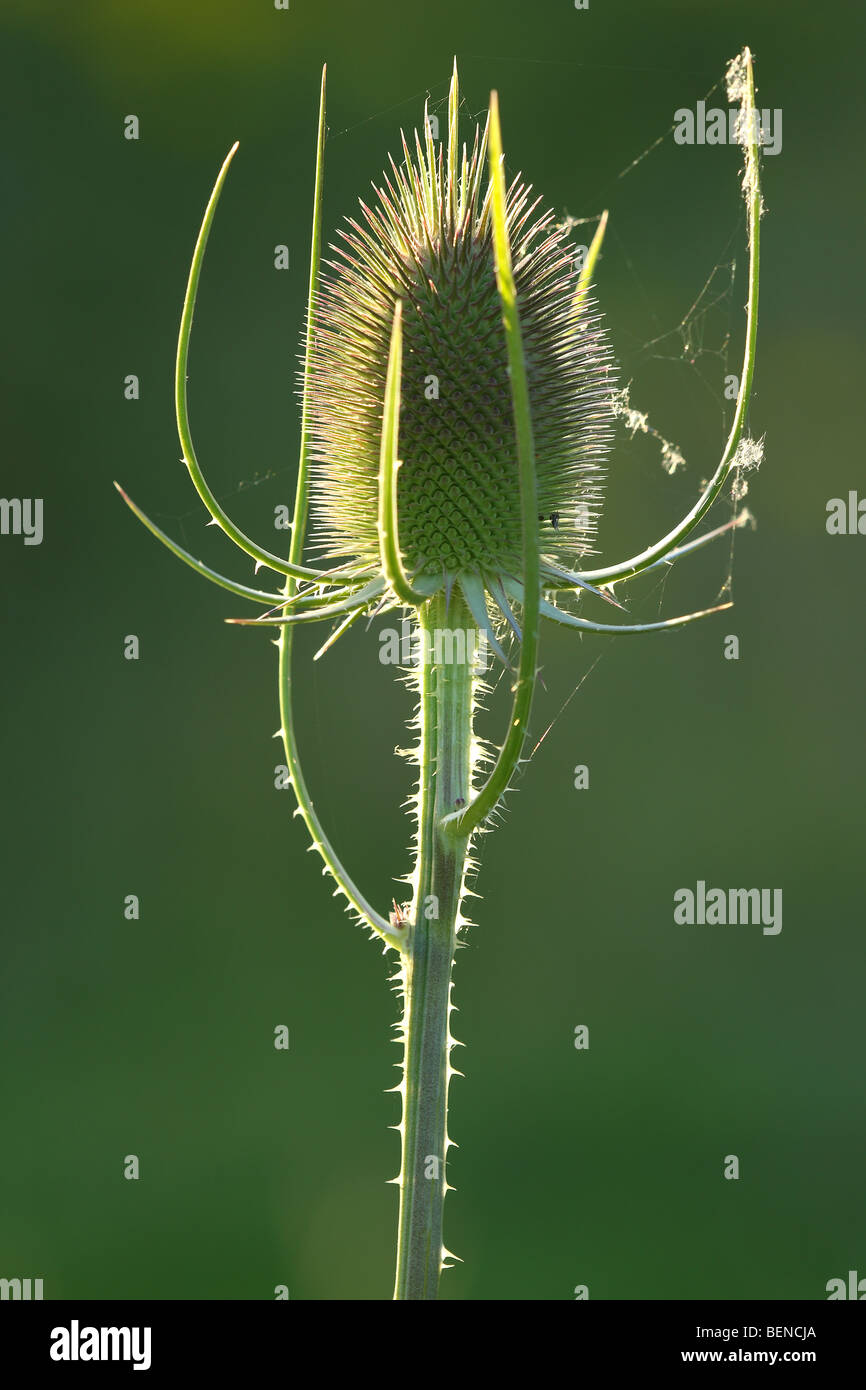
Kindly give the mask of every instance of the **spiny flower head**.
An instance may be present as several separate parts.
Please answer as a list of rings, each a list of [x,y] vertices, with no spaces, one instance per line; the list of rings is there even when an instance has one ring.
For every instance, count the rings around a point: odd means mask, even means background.
[[[216,572],[168,537],[120,490],[131,509],[157,538],[201,575],[247,600],[275,604],[257,618],[228,621],[279,626],[340,620],[318,655],[322,655],[365,610],[398,604],[421,610],[437,592],[459,586],[475,623],[507,661],[491,627],[491,601],[521,643],[515,701],[534,685],[538,618],[584,631],[634,633],[675,628],[729,605],[650,623],[607,624],[580,616],[547,599],[587,591],[620,607],[612,588],[696,549],[744,522],[747,513],[681,545],[714,504],[732,469],[742,465],[757,327],[760,197],[757,134],[746,142],[744,190],[749,230],[749,291],[744,362],[731,430],[719,463],[690,511],[667,535],[628,559],[593,569],[569,570],[570,551],[585,554],[593,538],[612,421],[618,412],[612,356],[587,290],[608,217],[602,214],[584,267],[577,269],[562,228],[517,177],[506,189],[496,94],[484,129],[475,129],[471,153],[459,145],[456,64],[449,95],[447,144],[436,144],[425,109],[425,128],[376,190],[376,205],[343,228],[336,257],[320,275],[321,196],[325,129],[325,73],[320,104],[297,499],[289,557],[279,556],[246,536],[218,502],[199,465],[189,427],[187,389],[189,341],[204,251],[236,143],[224,161],[205,211],[191,263],[178,340],[174,399],[184,462],[211,519],[249,558],[288,579],[283,592],[259,589]],[[347,562],[323,570],[303,562],[311,491],[316,523],[312,545]],[[751,55],[744,49],[743,110],[754,105]],[[523,634],[508,601],[523,609]],[[527,710],[511,726],[522,730]]]
[[[424,137],[415,132],[414,149],[402,138],[402,164],[392,159],[372,207],[361,201],[362,220],[347,219],[333,258],[324,265],[312,313],[311,391],[314,541],[323,554],[377,567],[379,556],[377,517],[379,458],[388,357],[395,304],[402,301],[403,347],[399,424],[398,530],[404,563],[413,578],[445,584],[473,575],[486,586],[521,574],[522,533],[515,428],[501,305],[496,283],[487,156],[488,125],[475,128],[471,149],[458,149],[457,119],[449,120],[447,145],[434,141],[425,109]],[[506,212],[525,356],[535,445],[542,580],[545,559],[562,566],[588,550],[595,532],[611,426],[612,355],[597,313],[585,295],[576,296],[579,271],[565,232],[518,176],[507,190]],[[456,118],[456,71],[451,99]]]

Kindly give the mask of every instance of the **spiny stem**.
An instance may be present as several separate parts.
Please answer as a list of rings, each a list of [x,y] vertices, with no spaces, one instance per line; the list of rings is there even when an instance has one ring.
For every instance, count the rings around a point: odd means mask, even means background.
[[[298,806],[315,847],[349,904],[387,944],[401,950],[404,944],[402,937],[369,903],[347,873],[327,837],[307,787],[301,766],[295,732],[292,693],[293,625],[281,626],[279,641],[279,689],[281,729],[287,764]],[[309,414],[309,387],[312,323],[310,318],[307,329],[299,470],[289,560],[290,574],[286,581],[286,599],[290,601],[297,595],[297,575],[305,543],[309,495],[309,465],[310,443]],[[323,67],[321,85],[311,251],[309,291],[309,304],[314,304],[320,263],[325,124],[325,91],[326,71]],[[324,609],[318,615],[330,614],[331,609]]]
[[[295,733],[292,699],[291,649],[293,629],[285,626],[281,631],[278,643],[279,655],[279,687],[281,731],[292,788],[298,803],[298,810],[303,818],[315,849],[320,855],[327,871],[335,880],[337,889],[366,924],[390,946],[401,951],[405,948],[404,934],[397,930],[377,912],[348,874],[325,833],[303,775]]]
[[[446,1189],[447,1111],[451,1039],[449,1022],[452,966],[469,839],[441,831],[443,815],[466,801],[470,793],[474,686],[473,650],[468,647],[466,633],[475,631],[471,613],[461,598],[453,593],[448,610],[440,593],[421,608],[420,741],[420,776],[418,802],[418,857],[409,944],[403,959],[404,1016],[403,1021],[404,1059],[400,1205],[395,1300],[435,1300],[443,1258],[443,1206]]]

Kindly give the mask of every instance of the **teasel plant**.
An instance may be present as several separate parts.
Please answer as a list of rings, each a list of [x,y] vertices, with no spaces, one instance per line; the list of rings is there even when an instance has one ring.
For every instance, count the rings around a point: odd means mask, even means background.
[[[210,518],[256,566],[278,577],[274,588],[256,588],[219,574],[163,533],[116,484],[132,513],[179,559],[233,595],[265,607],[260,616],[231,620],[277,631],[280,728],[297,810],[347,909],[395,956],[402,1006],[401,1142],[395,1300],[434,1300],[450,1258],[443,1241],[451,1051],[452,973],[456,949],[469,924],[465,912],[478,837],[494,825],[524,755],[536,681],[541,620],[599,636],[675,630],[730,604],[644,624],[618,620],[619,592],[634,577],[672,564],[740,523],[743,515],[691,537],[740,465],[754,459],[756,445],[745,434],[756,350],[761,200],[752,57],[746,48],[726,70],[728,98],[739,103],[749,263],[744,355],[733,419],[722,455],[691,509],[671,531],[634,556],[602,567],[581,567],[593,541],[615,413],[616,368],[592,288],[607,217],[602,217],[583,265],[578,267],[565,230],[518,176],[506,182],[497,94],[492,92],[486,122],[461,144],[456,60],[450,86],[445,139],[434,139],[425,107],[423,131],[403,146],[358,219],[346,220],[329,261],[322,256],[322,193],[326,127],[324,69],[318,123],[308,310],[303,346],[299,465],[289,555],[271,553],[242,532],[219,503],[202,473],[191,436],[187,400],[187,364],[194,309],[206,245],[236,144],[219,172],[195,245],[181,318],[174,398],[184,463]],[[302,772],[293,716],[293,638],[297,624],[332,624],[316,660],[355,622],[390,610],[411,621],[417,658],[402,672],[416,692],[417,786],[409,804],[414,834],[410,900],[380,912],[357,885],[335,852]],[[511,686],[508,729],[498,749],[478,737],[475,718],[487,685],[478,655],[488,649]]]

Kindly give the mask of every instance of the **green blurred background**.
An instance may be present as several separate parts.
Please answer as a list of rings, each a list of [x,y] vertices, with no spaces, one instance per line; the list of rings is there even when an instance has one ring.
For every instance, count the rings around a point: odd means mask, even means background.
[[[613,460],[600,550],[612,560],[654,541],[690,504],[720,453],[731,411],[721,386],[742,352],[744,225],[736,150],[662,143],[624,178],[616,177],[715,84],[743,42],[756,52],[759,104],[784,111],[782,154],[766,159],[761,332],[751,427],[768,451],[747,497],[759,529],[738,533],[733,558],[734,611],[672,636],[618,642],[545,632],[537,737],[601,656],[526,770],[501,830],[483,840],[477,923],[456,963],[457,1053],[445,1240],[465,1261],[443,1279],[444,1299],[569,1299],[585,1283],[592,1299],[823,1299],[826,1280],[866,1266],[863,1075],[863,538],[826,535],[826,500],[866,486],[863,463],[862,18],[855,6],[617,0],[408,4],[404,0],[205,3],[3,0],[4,179],[3,496],[45,498],[44,544],[3,537],[3,1043],[0,1277],[43,1277],[46,1298],[270,1299],[280,1283],[298,1300],[391,1297],[398,1152],[393,996],[385,959],[333,902],[288,793],[274,790],[275,654],[262,635],[223,625],[246,606],[195,578],[137,526],[110,485],[116,477],[158,522],[209,561],[245,579],[249,567],[204,520],[179,456],[171,403],[174,343],[189,255],[212,180],[232,140],[242,141],[208,250],[191,357],[191,411],[198,449],[217,493],[244,527],[272,545],[274,506],[292,499],[298,429],[295,369],[303,318],[318,81],[323,60],[330,71],[325,220],[329,238],[430,100],[440,113],[456,51],[468,116],[499,88],[507,157],[561,214],[612,214],[598,288],[633,401],[690,462],[668,479],[653,440],[620,438]],[[376,632],[355,630],[313,668],[318,629],[300,641],[299,724],[309,778],[338,848],[380,906],[407,868],[409,768],[395,757],[411,698],[378,661]],[[696,883],[784,888],[784,930],[674,926],[673,892]],[[633,594],[638,618],[712,603],[728,576],[731,547],[725,540]],[[676,332],[717,266],[701,315]],[[740,1181],[723,1180],[725,1154],[740,1156]],[[140,375],[141,400],[123,400],[126,374]],[[124,1155],[139,1155],[140,1181],[123,1180]],[[291,270],[273,269],[275,244],[290,246]],[[573,790],[575,764],[590,766],[590,790]],[[141,895],[140,921],[123,919],[128,893]],[[727,633],[740,636],[740,661],[722,658]],[[275,1025],[290,1027],[290,1051],[273,1050]],[[128,633],[140,637],[140,660],[122,659]],[[140,117],[140,140],[122,138],[128,113]],[[579,1023],[590,1026],[590,1051],[572,1046]],[[501,690],[484,728],[502,729]]]

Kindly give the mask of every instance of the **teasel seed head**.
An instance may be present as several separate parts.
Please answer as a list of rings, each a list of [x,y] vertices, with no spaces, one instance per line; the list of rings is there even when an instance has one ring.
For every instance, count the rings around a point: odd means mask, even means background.
[[[398,530],[405,568],[414,578],[445,582],[474,575],[486,586],[521,574],[522,534],[515,428],[500,296],[496,284],[487,152],[488,126],[476,127],[470,150],[458,148],[457,119],[450,120],[447,143],[434,142],[425,110],[424,134],[415,133],[413,151],[403,136],[401,164],[392,159],[371,207],[361,201],[361,219],[348,219],[323,269],[311,311],[313,330],[309,395],[312,430],[312,542],[324,556],[376,567],[380,556],[377,523],[379,459],[389,347],[396,303],[402,302],[403,347],[399,426]],[[614,364],[600,316],[588,295],[575,296],[580,272],[565,231],[518,175],[507,188],[507,219],[528,381],[536,458],[541,560],[567,566],[591,549],[601,505],[605,458],[610,447]]]

